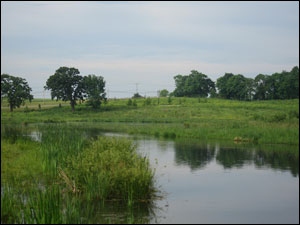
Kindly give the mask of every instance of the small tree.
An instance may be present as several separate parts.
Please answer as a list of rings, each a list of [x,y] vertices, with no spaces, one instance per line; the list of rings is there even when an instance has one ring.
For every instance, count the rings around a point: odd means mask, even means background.
[[[90,75],[87,76],[83,78],[84,82],[85,89],[88,99],[87,104],[93,107],[94,108],[99,108],[102,102],[106,100],[106,94],[104,89],[105,85],[105,82],[102,76]]]
[[[160,97],[167,97],[169,94],[168,90],[164,89],[160,91],[159,94]]]
[[[46,83],[45,89],[51,90],[51,97],[52,99],[56,98],[56,100],[70,101],[71,106],[73,111],[75,110],[76,100],[82,100],[85,96],[85,90],[83,81],[83,77],[79,75],[79,70],[75,68],[61,67],[57,70],[56,70],[55,74],[49,77]]]
[[[135,93],[133,97],[131,98],[143,98],[139,93]]]
[[[19,107],[20,107],[20,105],[25,103],[25,100],[29,100],[31,102],[32,98],[33,100],[33,95],[29,94],[32,90],[24,78],[16,77],[6,74],[2,74],[1,77],[1,100],[3,97],[7,97],[8,102],[10,106],[10,111],[12,112],[14,108]]]

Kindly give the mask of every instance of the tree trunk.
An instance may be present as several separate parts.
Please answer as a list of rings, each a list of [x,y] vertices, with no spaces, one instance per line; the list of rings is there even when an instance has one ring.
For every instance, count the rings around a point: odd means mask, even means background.
[[[75,102],[74,101],[70,101],[72,102],[70,103],[72,108],[72,112],[76,111],[75,110]]]
[[[10,112],[13,112],[13,106],[14,105],[10,104]]]

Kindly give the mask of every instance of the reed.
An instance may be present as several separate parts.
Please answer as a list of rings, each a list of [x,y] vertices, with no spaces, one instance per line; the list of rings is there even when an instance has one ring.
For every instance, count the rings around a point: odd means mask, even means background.
[[[123,202],[130,209],[141,200],[150,202],[154,194],[154,171],[150,168],[148,159],[140,156],[136,153],[136,147],[131,140],[104,137],[96,139],[89,136],[85,131],[66,124],[49,124],[38,127],[40,135],[40,142],[22,137],[22,130],[18,130],[18,135],[2,134],[1,139],[1,219],[2,223],[86,223],[95,222],[107,223],[107,216],[94,221],[95,211],[100,210],[94,208],[95,201],[100,201],[104,206],[110,200]],[[134,218],[129,215],[121,222],[128,221],[135,222]],[[12,129],[3,129],[3,131],[13,133]]]
[[[66,171],[66,172],[76,184],[81,191],[88,196],[89,199],[95,199],[106,200],[117,199],[126,201],[143,200],[150,200],[153,194],[154,172],[150,167],[148,159],[140,156],[136,152],[136,146],[134,146],[130,140],[122,138],[99,137],[97,140],[92,142],[89,147],[84,150],[81,154],[69,156]]]

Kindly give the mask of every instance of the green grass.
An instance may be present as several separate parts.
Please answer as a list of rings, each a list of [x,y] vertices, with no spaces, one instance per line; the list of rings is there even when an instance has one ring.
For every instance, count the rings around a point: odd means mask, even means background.
[[[94,110],[88,107],[84,104],[78,104],[74,113],[71,110],[70,106],[55,107],[39,110],[32,109],[25,112],[21,110],[11,113],[5,110],[1,110],[1,123],[37,123],[88,122],[97,123],[106,130],[125,132],[133,134],[144,134],[168,138],[188,138],[226,140],[233,140],[237,137],[250,140],[256,143],[299,144],[299,100],[284,100],[254,101],[250,102],[218,99],[184,98],[172,98],[171,104],[169,104],[168,98],[152,98],[150,104],[148,99],[137,99],[137,106],[127,106],[128,99],[114,100],[110,100],[107,104],[103,104],[100,109]]]
[[[19,186],[24,187],[38,184],[38,179],[43,173],[42,167],[41,154],[39,150],[39,144],[35,142],[20,139],[13,143],[5,139],[1,139],[1,183],[13,182],[18,184]]]

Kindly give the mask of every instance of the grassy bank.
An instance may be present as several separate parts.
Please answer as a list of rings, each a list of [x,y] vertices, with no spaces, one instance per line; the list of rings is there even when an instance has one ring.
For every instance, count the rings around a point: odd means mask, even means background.
[[[188,138],[226,140],[232,140],[248,141],[261,144],[265,143],[280,144],[299,144],[299,100],[286,100],[254,101],[250,102],[218,99],[184,98],[171,98],[171,102],[166,98],[153,98],[151,99],[137,99],[137,106],[127,106],[128,100],[124,99],[118,100],[109,100],[107,104],[102,105],[100,110],[94,110],[88,107],[84,104],[78,104],[74,113],[71,112],[70,106],[55,107],[44,109],[19,109],[12,113],[5,109],[1,110],[1,123],[21,123],[25,124],[32,123],[81,122],[89,122],[98,123],[104,130],[125,132],[133,134],[144,134],[168,138]]]

